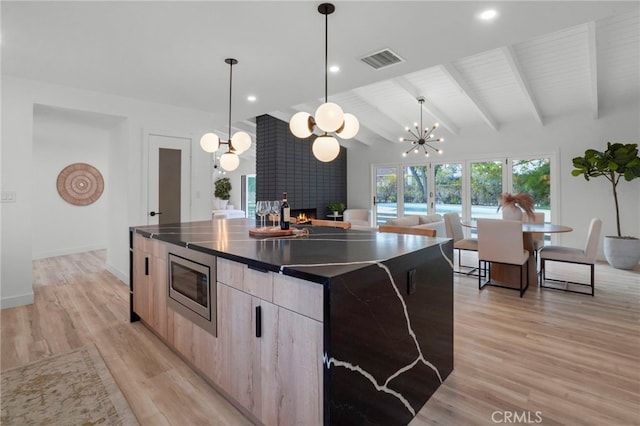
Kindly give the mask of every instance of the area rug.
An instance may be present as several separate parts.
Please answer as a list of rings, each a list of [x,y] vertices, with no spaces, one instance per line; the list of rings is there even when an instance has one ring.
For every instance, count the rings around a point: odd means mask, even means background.
[[[18,425],[139,425],[128,404],[111,375],[95,345],[91,345],[63,354],[43,359],[33,363],[1,372],[1,417],[0,422],[3,426]]]

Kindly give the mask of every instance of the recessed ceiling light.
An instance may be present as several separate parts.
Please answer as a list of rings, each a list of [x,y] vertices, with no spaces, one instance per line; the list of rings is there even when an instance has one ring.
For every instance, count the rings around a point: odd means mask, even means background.
[[[247,98],[247,100],[251,102],[255,102],[257,100],[256,96],[252,95],[249,95]]]
[[[340,70],[339,66],[335,65],[333,65],[329,67],[329,71],[333,73],[336,73],[340,71]]]
[[[489,21],[494,19],[495,17],[496,19],[497,14],[496,10],[490,9],[480,13],[479,18],[482,20]]]

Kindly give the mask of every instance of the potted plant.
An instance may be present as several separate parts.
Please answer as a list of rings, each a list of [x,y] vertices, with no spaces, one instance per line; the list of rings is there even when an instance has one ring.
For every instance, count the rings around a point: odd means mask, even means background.
[[[499,201],[498,212],[502,207],[503,213],[503,219],[512,220],[522,220],[522,216],[523,210],[533,221],[534,215],[534,207],[535,203],[533,197],[528,193],[519,193],[517,194],[505,193],[500,196]]]
[[[230,197],[230,192],[232,188],[229,177],[217,179],[214,183],[214,195],[217,200],[217,206],[214,206],[214,208],[219,209],[226,209],[226,206]]]
[[[331,211],[334,216],[338,216],[342,214],[346,208],[344,203],[329,203],[327,207],[329,211]]]
[[[617,187],[622,177],[628,182],[640,177],[640,158],[638,154],[638,144],[624,144],[607,142],[607,149],[603,152],[592,149],[586,150],[584,156],[573,158],[573,176],[583,176],[588,181],[593,177],[604,177],[610,182],[613,193],[616,214],[617,236],[604,236],[604,254],[610,265],[619,269],[631,269],[635,267],[640,259],[640,239],[634,237],[622,235],[620,224],[619,203],[617,191]]]

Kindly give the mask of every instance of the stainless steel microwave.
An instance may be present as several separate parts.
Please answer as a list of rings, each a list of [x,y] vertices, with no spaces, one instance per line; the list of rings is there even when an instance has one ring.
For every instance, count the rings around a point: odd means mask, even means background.
[[[216,319],[216,257],[205,253],[176,246],[170,246],[168,256],[168,306],[183,316],[213,335],[217,336]]]

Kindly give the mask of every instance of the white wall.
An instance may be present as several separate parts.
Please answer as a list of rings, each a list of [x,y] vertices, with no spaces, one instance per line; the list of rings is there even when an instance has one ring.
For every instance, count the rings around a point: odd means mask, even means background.
[[[32,184],[33,188],[33,196],[37,203],[32,203],[32,251],[34,259],[106,248],[107,243],[108,195],[109,183],[108,162],[109,140],[110,134],[109,130],[78,122],[62,111],[35,107],[34,116]],[[105,190],[100,198],[90,205],[78,206],[66,202],[58,193],[56,184],[58,175],[64,168],[73,163],[87,163],[96,168],[102,175],[105,185]]]
[[[600,217],[603,221],[602,236],[615,234],[615,213],[610,184],[603,178],[589,182],[571,175],[573,157],[580,156],[589,148],[605,150],[607,141],[626,143],[638,143],[640,139],[640,129],[638,125],[639,109],[638,104],[630,106],[621,106],[614,111],[603,111],[595,121],[590,113],[558,118],[547,122],[542,126],[533,120],[502,125],[497,132],[485,126],[461,131],[459,135],[453,135],[440,127],[437,136],[445,138],[442,155],[437,157],[437,161],[461,161],[474,158],[501,157],[526,154],[549,154],[558,153],[559,173],[558,192],[555,207],[558,213],[558,223],[572,227],[574,232],[563,234],[558,238],[558,243],[582,248],[586,242],[586,233],[591,217]],[[348,203],[350,207],[370,208],[373,195],[370,180],[372,164],[409,163],[412,157],[401,158],[401,144],[395,143],[387,146],[371,148],[364,146],[348,150]],[[640,237],[640,179],[632,182],[622,182],[619,186],[619,198],[621,202],[622,233]]]
[[[230,204],[234,205],[235,209],[241,209],[242,203],[242,190],[241,192],[242,184],[242,175],[255,174],[255,158],[247,158],[240,155],[241,160],[238,168],[232,172],[227,172],[225,177],[229,177],[232,187],[229,203]],[[251,142],[255,145],[255,140]]]
[[[143,139],[143,129],[183,135],[192,138],[192,199],[191,220],[205,220],[210,218],[211,198],[195,194],[212,194],[211,157],[199,148],[199,137],[211,126],[212,116],[203,112],[53,85],[2,75],[2,143],[1,174],[2,190],[12,190],[17,192],[17,203],[2,203],[2,232],[0,304],[1,308],[33,303],[32,277],[33,225],[32,212],[34,208],[49,208],[34,193],[32,186],[34,142],[34,104],[121,117],[123,121],[114,128],[109,135],[108,172],[111,187],[107,190],[108,212],[107,268],[124,281],[128,281],[128,227],[147,223],[146,200],[141,199],[146,178],[141,171]],[[222,124],[225,117],[217,117]]]

